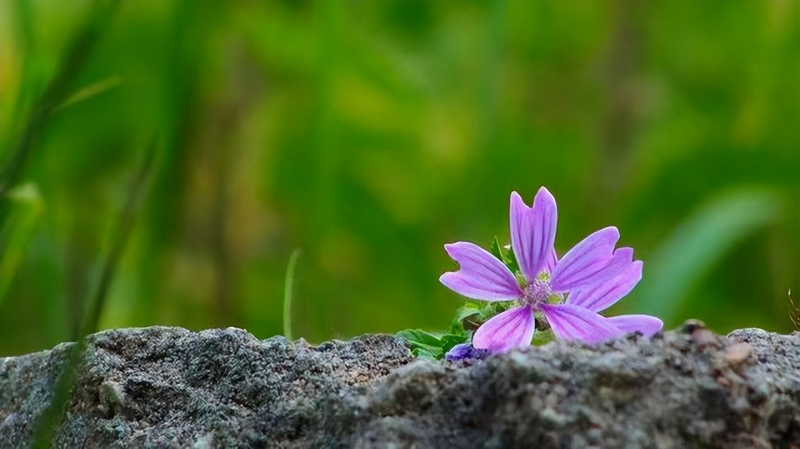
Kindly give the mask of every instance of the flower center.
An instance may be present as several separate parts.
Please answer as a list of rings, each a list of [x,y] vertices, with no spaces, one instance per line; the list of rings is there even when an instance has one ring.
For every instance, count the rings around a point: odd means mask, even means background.
[[[537,311],[540,304],[551,304],[562,303],[564,299],[564,294],[560,293],[554,293],[551,288],[550,283],[550,274],[546,271],[542,271],[533,281],[526,284],[522,287],[523,293],[522,304],[530,306]],[[520,281],[524,282],[524,278]]]
[[[548,280],[537,278],[525,286],[523,290],[524,295],[523,300],[524,303],[535,308],[542,303],[546,303],[552,294],[551,288]]]

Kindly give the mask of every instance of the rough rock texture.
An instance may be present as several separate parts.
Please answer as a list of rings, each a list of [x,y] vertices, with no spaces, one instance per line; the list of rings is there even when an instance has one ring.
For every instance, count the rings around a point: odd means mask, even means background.
[[[561,342],[480,361],[462,363],[413,361],[405,345],[391,336],[365,336],[346,342],[332,341],[313,348],[302,341],[291,343],[280,337],[260,341],[244,331],[232,328],[195,333],[177,328],[120,329],[91,335],[64,418],[52,437],[57,447],[270,447],[443,448],[447,447],[632,448],[800,448],[800,332],[785,336],[754,329],[737,330],[725,338],[715,335],[697,323],[687,323],[682,329],[649,339],[635,336],[594,347]],[[72,344],[63,344],[50,351],[0,360],[0,447],[27,447],[31,442],[31,432],[53,394],[53,386]]]

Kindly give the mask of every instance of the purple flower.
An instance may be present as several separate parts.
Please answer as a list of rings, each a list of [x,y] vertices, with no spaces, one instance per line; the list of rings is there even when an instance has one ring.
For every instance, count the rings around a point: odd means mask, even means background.
[[[512,273],[504,263],[478,246],[466,241],[445,245],[445,250],[460,266],[459,272],[446,272],[439,279],[445,286],[466,297],[486,301],[515,301],[517,305],[487,320],[474,334],[472,342],[475,348],[501,352],[530,345],[535,330],[534,313],[541,312],[558,339],[576,339],[592,344],[637,331],[649,336],[661,330],[664,324],[658,318],[646,315],[625,315],[607,318],[597,314],[629,293],[642,277],[642,261],[633,261],[633,249],[625,247],[614,250],[620,234],[615,227],[607,227],[592,234],[576,245],[559,260],[554,249],[557,220],[556,200],[543,186],[538,192],[530,209],[516,192],[511,193],[510,206],[511,245],[521,273]]]
[[[456,345],[449,351],[445,354],[445,359],[449,361],[455,361],[469,359],[482,359],[487,357],[490,353],[490,351],[483,349],[479,349],[470,344],[464,343]]]

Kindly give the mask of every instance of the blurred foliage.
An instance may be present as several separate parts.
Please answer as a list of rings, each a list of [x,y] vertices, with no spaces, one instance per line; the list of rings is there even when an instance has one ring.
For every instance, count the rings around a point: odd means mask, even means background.
[[[100,286],[106,256],[117,244],[114,230],[150,141],[157,135],[160,148],[139,216],[114,271],[99,327],[178,325],[193,329],[238,325],[263,338],[282,332],[282,304],[288,260],[294,249],[302,249],[292,284],[293,333],[312,341],[409,328],[445,330],[462,300],[438,283],[438,275],[454,268],[442,244],[465,239],[489,247],[495,234],[507,242],[508,196],[515,189],[528,201],[545,184],[559,201],[558,249],[562,252],[596,229],[613,224],[646,264],[643,283],[611,312],[659,313],[671,327],[692,316],[721,332],[748,325],[788,332],[787,289],[800,290],[800,108],[799,104],[800,2],[786,0],[763,2],[477,2],[336,1],[97,2],[77,1],[0,1],[0,299],[0,355],[16,354],[50,347],[76,334],[84,309]]]

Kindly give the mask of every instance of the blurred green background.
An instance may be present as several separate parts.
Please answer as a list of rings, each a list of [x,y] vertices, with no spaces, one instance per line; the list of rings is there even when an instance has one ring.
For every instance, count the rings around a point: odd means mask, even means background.
[[[508,193],[517,189],[529,203],[539,186],[548,186],[559,203],[558,249],[562,253],[590,233],[609,224],[619,226],[624,246],[633,246],[646,267],[642,284],[609,313],[651,313],[662,317],[671,328],[688,318],[702,319],[719,333],[752,325],[786,333],[793,328],[787,312],[787,290],[800,297],[800,5],[797,1],[728,2],[670,2],[162,1],[0,1],[0,201],[0,355],[45,349],[74,336],[86,303],[97,290],[132,185],[154,139],[158,148],[138,216],[111,281],[98,327],[177,325],[195,329],[237,325],[263,338],[282,332],[282,301],[288,260],[295,248],[302,250],[292,288],[294,335],[314,341],[409,328],[444,329],[462,299],[439,284],[437,276],[456,267],[443,250],[443,244],[464,239],[488,247],[494,235],[508,241]]]

